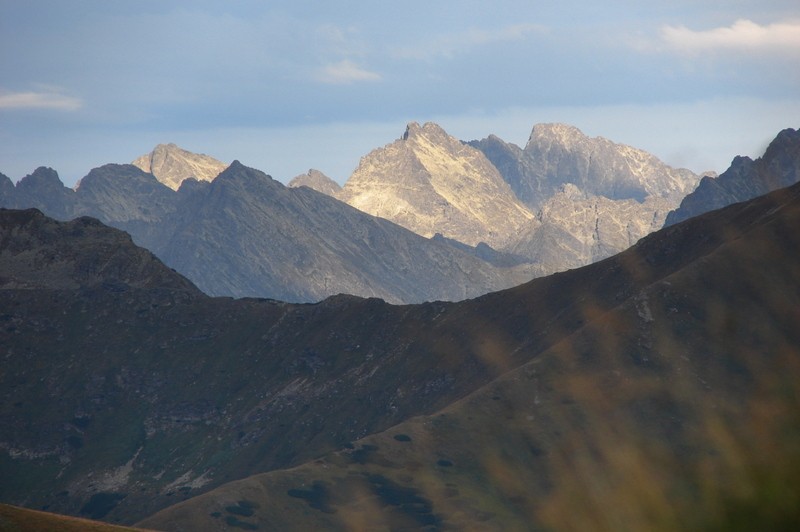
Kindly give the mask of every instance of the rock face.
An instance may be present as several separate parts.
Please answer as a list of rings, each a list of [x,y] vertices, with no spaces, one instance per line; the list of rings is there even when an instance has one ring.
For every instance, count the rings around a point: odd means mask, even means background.
[[[172,236],[168,242],[154,244],[154,249],[166,262],[192,279],[204,280],[199,285],[211,294],[260,295],[291,301],[314,301],[339,293],[379,297],[392,302],[416,302],[435,299],[454,300],[475,296],[499,287],[509,287],[539,272],[532,267],[499,268],[444,243],[425,239],[388,221],[373,217],[309,188],[288,188],[264,174],[236,163],[218,177],[199,201],[195,200],[178,216]]]
[[[299,302],[313,302],[341,292],[384,299],[396,303],[462,299],[513,286],[545,272],[536,265],[516,263],[497,265],[446,241],[426,239],[392,223],[363,213],[333,198],[305,187],[287,188],[265,174],[236,162],[211,183],[187,178],[176,192],[133,165],[108,165],[92,170],[74,191],[66,189],[52,170],[40,169],[16,186],[44,181],[47,186],[37,185],[40,195],[10,193],[7,206],[22,207],[34,196],[38,207],[64,220],[87,215],[130,233],[136,243],[152,251],[169,266],[183,273],[209,295],[264,297]]]
[[[718,176],[704,176],[695,191],[685,197],[677,209],[668,214],[665,225],[671,225],[697,215],[735,203],[747,200],[777,189],[790,185],[800,180],[800,130],[787,129],[780,132],[770,144],[762,157],[754,161],[748,157],[736,157],[728,170]]]
[[[577,128],[563,124],[537,124],[533,128],[527,144],[522,150],[495,137],[469,143],[482,151],[496,165],[517,195],[525,204],[533,208],[539,208],[565,184],[575,185],[583,192],[616,200],[632,199],[643,201],[648,197],[664,198],[677,203],[696,186],[699,177],[688,170],[671,168],[646,151],[615,143],[601,137],[589,138]]]
[[[330,196],[335,197],[340,193],[342,187],[335,181],[320,171],[311,168],[308,173],[299,175],[293,178],[287,185],[291,188],[296,188],[301,186],[305,186],[322,193]]]
[[[337,197],[363,211],[392,221],[426,237],[430,237],[437,233],[473,246],[483,241],[496,249],[509,244],[517,233],[532,222],[533,214],[518,201],[497,170],[480,151],[464,144],[449,135],[436,124],[427,123],[422,126],[412,121],[401,139],[371,152],[364,157]]]
[[[480,141],[461,144],[436,125],[411,123],[403,138],[366,156],[338,196],[355,207],[396,222],[426,237],[439,232],[447,238],[473,245],[483,241],[500,251],[524,258],[549,273],[588,264],[627,249],[642,237],[661,227],[667,214],[696,184],[700,177],[687,170],[671,168],[647,152],[599,138],[590,138],[574,127],[561,124],[539,124],[534,126],[527,145],[522,149],[493,135]],[[508,185],[498,184],[498,174]],[[480,157],[471,148],[481,151],[486,157]]]
[[[14,208],[37,208],[50,215],[59,219],[66,219],[73,216],[72,206],[75,200],[74,191],[64,186],[55,170],[45,167],[39,167],[33,173],[22,178],[15,187],[8,188],[8,183],[2,188],[6,189],[3,207]]]
[[[540,265],[544,270],[553,272],[586,265],[618,253],[630,247],[643,237],[661,228],[672,203],[665,199],[650,196],[643,203],[633,199],[615,200],[583,192],[574,185],[566,183],[561,190],[546,201],[537,214],[538,225],[531,225],[529,229],[521,233],[517,241],[508,248],[509,252],[525,257]]]
[[[534,126],[528,142],[524,149],[493,136],[468,143],[481,150],[499,170],[519,199],[536,213],[537,223],[526,228],[506,250],[539,263],[549,272],[588,264],[627,249],[642,237],[661,227],[667,214],[695,185],[700,178],[688,170],[671,168],[647,152],[599,138],[589,138],[575,127],[562,124],[539,124]]]
[[[133,165],[108,164],[90,171],[77,185],[74,204],[75,214],[95,216],[102,220],[121,224],[159,222],[175,211],[175,192],[162,183],[152,174],[141,170]]]
[[[200,181],[211,181],[228,166],[224,163],[204,154],[198,154],[187,151],[174,144],[158,144],[153,151],[134,160],[132,164],[147,173],[151,173],[161,182],[172,189],[177,190],[185,179],[194,178]]]

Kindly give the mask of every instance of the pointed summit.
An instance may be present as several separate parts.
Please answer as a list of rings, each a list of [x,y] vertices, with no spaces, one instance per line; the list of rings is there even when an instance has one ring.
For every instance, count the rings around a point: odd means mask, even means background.
[[[402,137],[403,140],[407,140],[410,136],[418,132],[420,128],[419,123],[412,121],[407,124],[406,129]]]
[[[557,141],[563,144],[572,144],[589,139],[579,128],[568,124],[560,123],[541,123],[534,125],[527,143],[526,148],[539,142],[544,138],[553,141]]]
[[[415,121],[412,121],[407,124],[405,132],[402,138],[404,140],[412,140],[412,141],[421,137],[439,139],[437,140],[446,142],[446,139],[451,138],[443,128],[434,122],[426,122],[422,125]]]
[[[39,167],[33,173],[26,176],[19,181],[13,194],[14,198],[12,201],[10,190],[5,193],[12,206],[27,208],[32,207],[37,208],[48,215],[61,220],[66,220],[74,217],[74,201],[75,191],[63,185],[56,171],[48,167]]]
[[[226,164],[205,154],[196,154],[183,149],[173,143],[156,145],[153,151],[134,160],[132,164],[147,172],[152,173],[160,181],[174,190],[178,189],[183,180],[192,177],[200,181],[211,181],[226,168]]]
[[[416,122],[409,122],[401,139],[371,152],[365,156],[338,196],[342,200],[363,211],[392,221],[426,237],[431,237],[437,233],[470,245],[484,242],[494,247],[501,247],[513,239],[520,228],[530,223],[534,215],[519,202],[498,171],[480,151],[461,142],[448,134],[437,124],[429,122],[421,126]]]
[[[342,187],[335,181],[320,171],[315,169],[309,169],[308,173],[299,175],[292,179],[287,185],[291,188],[295,188],[305,186],[312,189],[327,195],[334,197],[340,192]]]

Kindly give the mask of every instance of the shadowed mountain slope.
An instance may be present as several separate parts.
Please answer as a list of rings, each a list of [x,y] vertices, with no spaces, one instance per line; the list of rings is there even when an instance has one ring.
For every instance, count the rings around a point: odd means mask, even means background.
[[[767,347],[778,346],[791,358],[796,344],[795,312],[798,295],[797,227],[798,187],[660,231],[623,254],[599,263],[465,302],[394,306],[372,299],[338,296],[314,305],[294,305],[265,300],[213,299],[179,288],[103,285],[77,289],[0,289],[0,343],[7,348],[0,385],[0,501],[130,523],[178,501],[248,475],[294,466],[420,415],[432,415],[501,376],[547,354],[566,376],[573,362],[553,354],[583,331],[600,330],[620,358],[621,382],[636,384],[640,370],[658,380],[666,377],[659,362],[683,355],[664,350],[648,330],[683,331],[688,341],[686,355],[693,361],[699,344],[715,357],[722,340],[705,322],[742,331],[737,346],[758,345],[764,333],[747,327],[765,323],[780,333]],[[277,492],[288,518],[304,511],[305,519],[317,519],[316,509],[304,506],[315,479],[309,476],[289,500]],[[389,484],[376,477],[375,490],[409,483],[406,472],[420,479],[437,477],[421,455],[416,466],[402,466]],[[601,371],[607,354],[592,354],[593,339],[587,335],[577,362]],[[751,317],[715,315],[705,302],[719,301]],[[662,415],[661,402],[644,397],[645,415]],[[444,449],[434,462],[446,470],[463,459],[448,457]],[[353,449],[355,460],[367,463],[371,449]],[[748,260],[734,260],[728,249],[740,250]],[[535,403],[536,391],[525,387],[523,395]],[[40,256],[55,257],[46,242]],[[46,272],[51,262],[43,259],[37,266]],[[724,404],[729,395],[710,396]],[[66,233],[64,238],[81,240],[81,235]],[[462,453],[478,452],[465,443]],[[195,515],[215,519],[204,509]],[[737,364],[719,363],[734,372]]]
[[[313,301],[338,292],[379,297],[391,302],[463,299],[524,282],[540,271],[531,265],[509,268],[499,268],[443,242],[423,238],[386,220],[371,216],[307,187],[288,188],[258,171],[234,163],[213,182],[203,196],[195,201],[176,218],[172,238],[146,245],[169,264],[193,279],[203,279],[202,287],[212,294],[240,296],[265,293],[274,298],[293,301]]]
[[[465,351],[479,341],[496,342],[502,353],[528,361],[437,413],[418,417],[294,469],[271,472],[236,482],[164,510],[141,524],[175,530],[232,528],[315,530],[401,529],[406,530],[665,530],[794,529],[799,522],[797,478],[800,473],[800,392],[800,232],[800,184],[749,202],[728,207],[653,234],[628,251],[594,265],[532,282],[524,287],[484,297],[473,305],[489,307],[503,300],[507,313],[463,346]],[[561,332],[557,341],[545,346],[530,341],[541,328],[516,328],[522,318],[514,312],[517,296],[537,297],[558,286],[550,313],[526,318]],[[517,342],[502,344],[517,332]]]
[[[768,147],[763,156],[754,161],[748,157],[737,157],[733,160],[729,169],[717,177],[707,176],[702,179],[695,191],[685,197],[678,208],[668,214],[664,225],[671,225],[700,214],[738,202],[744,201],[800,181],[800,130],[786,129],[778,134]]]
[[[252,473],[291,465],[412,416],[442,407],[516,363],[490,342],[463,353],[463,342],[470,342],[460,327],[479,331],[501,308],[451,312],[452,305],[437,303],[413,307],[393,307],[379,300],[340,296],[316,305],[292,305],[266,300],[211,299],[188,288],[182,279],[173,288],[107,281],[73,289],[62,288],[85,284],[69,277],[76,269],[62,268],[65,278],[38,288],[13,279],[19,262],[41,268],[43,278],[60,269],[59,249],[94,250],[100,246],[82,239],[108,239],[83,231],[61,230],[58,240],[28,236],[26,246],[3,249],[4,264],[14,266],[0,275],[11,280],[0,293],[0,306],[3,310],[0,343],[7,349],[0,381],[0,497],[7,502],[129,523],[190,494]],[[9,222],[0,241],[10,243],[24,228]],[[119,240],[111,250],[113,257],[131,252],[131,241]],[[57,228],[80,227],[81,221],[67,223],[47,222]],[[12,214],[9,218],[25,226],[25,217]],[[93,251],[87,262],[106,260]],[[42,260],[26,261],[32,255]]]
[[[0,209],[0,269],[3,273],[0,279],[0,288],[59,289],[94,288],[102,285],[107,287],[166,288],[173,290],[181,289],[198,296],[201,292],[184,278],[166,267],[149,251],[134,246],[129,234],[108,228],[96,219],[85,217],[62,223],[46,217],[36,208],[22,211]]]

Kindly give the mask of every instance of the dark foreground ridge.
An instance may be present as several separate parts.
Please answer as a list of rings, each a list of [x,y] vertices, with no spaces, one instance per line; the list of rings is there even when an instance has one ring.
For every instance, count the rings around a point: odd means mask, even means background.
[[[775,367],[796,368],[800,340],[796,326],[800,304],[800,186],[796,186],[664,229],[624,253],[593,265],[464,302],[393,306],[378,300],[339,295],[314,305],[293,305],[270,300],[211,298],[196,294],[182,278],[166,284],[136,282],[38,285],[5,282],[0,293],[0,345],[7,346],[0,386],[0,501],[130,524],[195,495],[220,487],[199,500],[202,512],[190,500],[143,523],[151,527],[186,527],[348,528],[348,523],[379,521],[411,528],[464,527],[505,528],[571,513],[558,505],[575,489],[588,502],[573,508],[575,516],[590,515],[593,483],[567,483],[605,471],[601,464],[572,460],[581,453],[614,461],[623,458],[603,455],[621,433],[657,453],[651,458],[678,457],[692,467],[716,456],[697,431],[708,421],[755,423],[748,412],[777,398],[771,390],[800,380],[763,382]],[[1,264],[18,264],[31,252],[40,258],[29,263],[44,273],[61,260],[54,242],[39,236],[28,237],[38,248],[8,248],[26,224],[3,224]],[[786,440],[771,436],[773,429],[794,430],[780,415],[767,421],[763,441],[782,452]],[[85,234],[65,230],[58,240],[71,249],[83,249]],[[269,470],[276,471],[256,484],[223,484]],[[134,252],[132,243],[118,242],[116,253]],[[797,411],[781,400],[771,411]],[[703,489],[675,481],[675,490]],[[13,280],[15,272],[2,270],[0,276]]]
[[[598,265],[540,281],[563,289],[554,298],[572,302],[577,312],[548,312],[549,321],[530,325],[558,327],[561,339],[540,350],[525,363],[434,414],[414,418],[295,468],[248,477],[164,510],[139,524],[170,529],[213,529],[224,524],[255,530],[381,530],[795,530],[800,524],[800,450],[797,444],[800,433],[800,331],[800,247],[800,186],[707,215],[653,235],[628,252]],[[485,298],[507,302],[508,319],[480,332],[489,341],[515,320],[513,291]],[[230,514],[243,502],[250,509],[246,515]],[[520,289],[537,296],[534,283]],[[530,354],[523,341],[519,350]]]

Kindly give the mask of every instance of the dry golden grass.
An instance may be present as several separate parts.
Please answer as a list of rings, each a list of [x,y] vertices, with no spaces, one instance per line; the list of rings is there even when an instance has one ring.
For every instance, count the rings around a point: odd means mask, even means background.
[[[0,503],[0,532],[107,532],[142,531],[145,529],[118,526],[90,520],[21,508]]]

